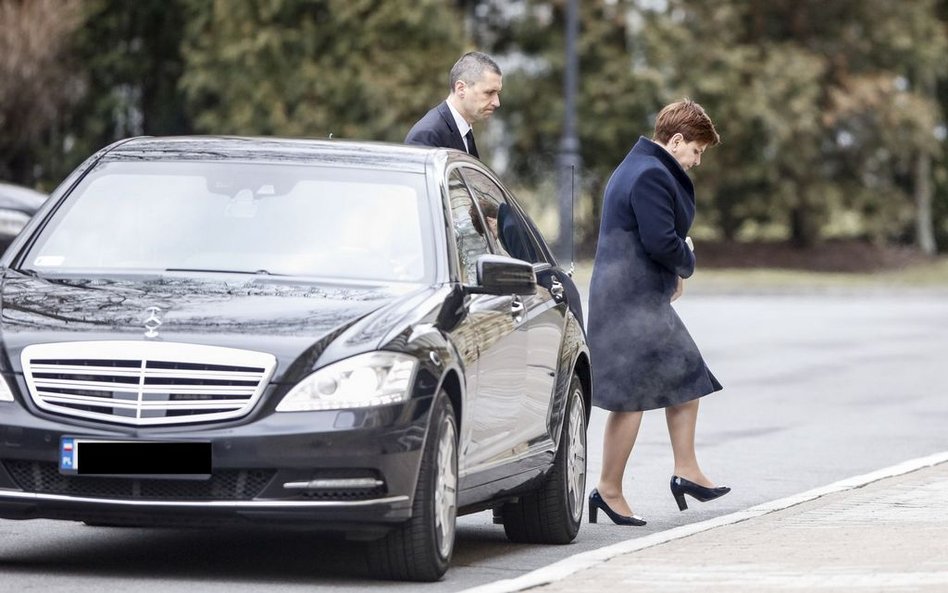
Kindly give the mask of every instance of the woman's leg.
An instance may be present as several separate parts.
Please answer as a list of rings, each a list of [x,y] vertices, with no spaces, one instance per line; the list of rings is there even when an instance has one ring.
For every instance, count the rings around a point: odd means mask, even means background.
[[[622,483],[626,466],[637,437],[643,413],[639,412],[610,412],[606,422],[603,440],[603,460],[598,489],[600,495],[613,511],[622,515],[633,515],[632,510],[622,495]]]
[[[688,402],[666,408],[666,419],[674,456],[674,475],[684,478],[705,487],[713,487],[713,483],[703,474],[697,461],[695,449],[695,437],[697,418],[699,406],[699,399],[695,399]]]

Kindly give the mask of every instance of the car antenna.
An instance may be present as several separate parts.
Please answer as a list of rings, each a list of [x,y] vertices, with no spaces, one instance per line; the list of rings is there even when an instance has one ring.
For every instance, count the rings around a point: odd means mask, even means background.
[[[571,198],[570,221],[570,265],[567,274],[572,278],[575,268],[575,164],[571,164],[570,168],[571,174]]]

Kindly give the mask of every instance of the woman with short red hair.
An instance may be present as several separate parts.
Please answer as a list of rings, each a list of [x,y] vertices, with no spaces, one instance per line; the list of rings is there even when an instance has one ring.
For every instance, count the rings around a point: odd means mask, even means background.
[[[722,388],[709,370],[691,336],[670,304],[682,294],[684,279],[694,274],[695,258],[688,233],[695,217],[694,187],[686,171],[700,164],[705,149],[721,142],[712,122],[701,106],[688,99],[667,105],[658,115],[652,139],[641,137],[612,175],[605,189],[600,230],[590,288],[587,332],[593,367],[593,404],[610,412],[606,423],[601,477],[589,500],[590,522],[595,523],[600,508],[618,525],[644,525],[646,521],[634,515],[622,492],[623,475],[645,410],[664,408],[674,455],[674,468],[670,488],[681,511],[687,508],[685,494],[703,502],[727,494],[729,487],[716,487],[699,467],[694,446],[699,398]]]

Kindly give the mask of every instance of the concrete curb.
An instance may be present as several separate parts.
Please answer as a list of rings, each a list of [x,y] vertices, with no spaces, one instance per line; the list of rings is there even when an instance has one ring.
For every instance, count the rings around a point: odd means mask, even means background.
[[[755,506],[748,509],[697,523],[691,524],[633,539],[575,555],[512,579],[506,579],[464,590],[462,593],[510,593],[544,585],[561,580],[575,573],[605,562],[612,558],[686,537],[711,529],[741,522],[817,499],[827,495],[859,488],[880,480],[910,473],[917,470],[948,462],[948,451],[907,461],[873,472],[849,478],[812,490]]]

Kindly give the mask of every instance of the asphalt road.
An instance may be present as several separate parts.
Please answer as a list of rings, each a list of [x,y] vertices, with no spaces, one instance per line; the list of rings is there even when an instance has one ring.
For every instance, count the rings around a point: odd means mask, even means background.
[[[263,530],[155,530],[93,527],[46,521],[0,521],[0,591],[82,592],[121,591],[125,593],[161,591],[215,592],[354,591],[370,590],[452,592],[519,575],[580,552],[732,512],[917,457],[948,450],[948,389],[942,379],[948,348],[948,299],[942,294],[887,295],[715,296],[687,295],[676,306],[726,390],[703,399],[698,428],[698,455],[708,476],[735,489],[724,498],[679,513],[667,486],[673,464],[662,412],[648,412],[627,472],[627,491],[637,513],[650,521],[644,528],[584,524],[575,543],[565,546],[535,546],[507,544],[502,527],[492,525],[489,512],[461,518],[454,562],[445,579],[432,585],[371,581],[362,551],[353,544],[321,541],[304,533]],[[594,486],[601,458],[602,412],[596,410],[590,426],[589,490]]]

